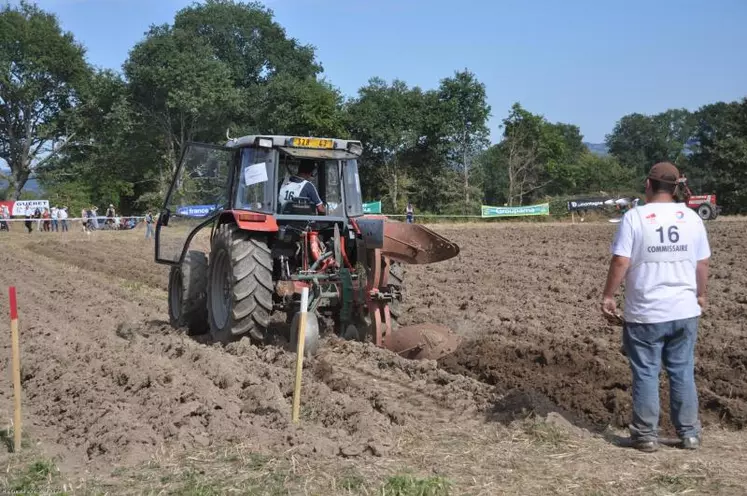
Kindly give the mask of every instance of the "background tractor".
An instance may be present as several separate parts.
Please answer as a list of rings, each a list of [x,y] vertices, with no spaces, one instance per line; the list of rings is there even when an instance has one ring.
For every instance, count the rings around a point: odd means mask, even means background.
[[[360,141],[286,136],[248,136],[229,140],[225,147],[193,142],[186,146],[156,226],[156,262],[170,265],[168,304],[171,325],[193,334],[209,333],[214,342],[226,343],[247,336],[258,342],[264,342],[273,314],[284,313],[290,326],[289,341],[295,345],[302,288],[310,289],[305,349],[313,354],[318,345],[321,317],[332,323],[336,333],[345,339],[368,340],[410,358],[438,358],[455,350],[459,339],[443,326],[425,324],[403,327],[397,325],[404,291],[403,264],[434,263],[457,256],[458,246],[423,226],[391,221],[382,216],[364,216],[357,162],[363,149]],[[296,174],[300,161],[313,160],[318,173],[311,179],[325,204],[323,214],[305,197],[278,198],[282,185]],[[209,228],[209,253],[190,247],[197,234]]]
[[[687,179],[683,174],[678,181],[676,193],[677,201],[685,203],[690,208],[696,211],[700,218],[704,220],[714,220],[720,213],[721,207],[717,205],[716,194],[697,195],[693,195],[687,184]]]

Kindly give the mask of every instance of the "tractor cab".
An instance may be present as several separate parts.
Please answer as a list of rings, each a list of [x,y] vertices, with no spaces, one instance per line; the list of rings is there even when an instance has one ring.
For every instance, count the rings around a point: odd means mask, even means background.
[[[357,161],[362,150],[360,142],[354,141],[280,136],[270,137],[256,137],[250,136],[230,141],[228,146],[238,148],[240,164],[237,174],[237,194],[234,209],[257,211],[274,215],[279,220],[302,220],[297,217],[320,216],[326,218],[318,221],[342,221],[350,217],[360,217],[363,213],[362,200]],[[323,213],[319,213],[309,194],[298,194],[314,190],[323,204]],[[303,176],[298,170],[312,165],[313,174]],[[308,182],[312,187],[301,187]]]
[[[223,147],[199,142],[187,144],[176,172],[156,229],[156,262],[169,264],[180,263],[194,232],[218,219],[233,217],[239,219],[251,219],[251,229],[268,232],[275,231],[282,225],[302,226],[310,223],[323,227],[337,224],[343,230],[347,228],[350,219],[363,216],[363,204],[358,169],[358,160],[362,152],[360,141],[284,136],[245,136],[230,140]],[[283,185],[295,181],[308,181],[323,203],[323,214],[307,195],[297,195],[310,189],[297,187],[283,189]],[[311,177],[301,178],[298,171],[302,163],[314,163],[315,169]],[[283,190],[287,198],[279,197]]]

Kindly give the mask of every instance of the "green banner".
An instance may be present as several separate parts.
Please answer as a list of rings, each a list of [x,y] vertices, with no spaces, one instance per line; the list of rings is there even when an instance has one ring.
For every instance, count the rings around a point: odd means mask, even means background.
[[[482,217],[503,217],[526,216],[549,215],[549,203],[529,206],[503,207],[482,206]]]
[[[366,214],[380,214],[382,207],[381,201],[375,201],[377,202],[363,203],[363,212]]]

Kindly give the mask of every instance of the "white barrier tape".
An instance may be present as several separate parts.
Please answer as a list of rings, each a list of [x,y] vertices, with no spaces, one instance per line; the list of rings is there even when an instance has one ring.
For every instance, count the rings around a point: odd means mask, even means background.
[[[0,219],[0,222],[24,222],[28,221],[33,222],[41,222],[57,220],[59,222],[65,221],[69,222],[74,221],[88,220],[92,220],[94,218],[78,218],[56,219],[32,218],[11,218],[7,219]],[[145,219],[145,216],[129,216],[125,217],[121,217],[118,219],[134,219],[136,220],[141,219]],[[95,217],[95,219],[100,220],[107,220],[107,217]],[[112,218],[113,221],[117,218]],[[154,217],[154,224],[155,222],[155,215]]]

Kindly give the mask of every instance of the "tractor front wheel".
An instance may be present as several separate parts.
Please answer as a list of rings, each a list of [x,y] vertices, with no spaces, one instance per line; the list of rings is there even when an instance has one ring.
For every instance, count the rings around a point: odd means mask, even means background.
[[[177,266],[172,266],[169,274],[168,293],[168,308],[170,325],[176,329],[186,328],[188,335],[194,335],[205,334],[208,330],[207,320],[206,294],[208,261],[204,252],[192,250],[185,255],[183,263]]]
[[[273,288],[272,271],[273,265],[270,250],[264,238],[260,235],[239,229],[234,223],[220,225],[213,239],[208,273],[207,306],[210,331],[213,341],[225,344],[247,335],[259,342],[263,341],[272,310],[272,292]]]
[[[702,220],[710,220],[713,214],[713,209],[708,203],[704,203],[698,206],[697,212],[699,216]]]

